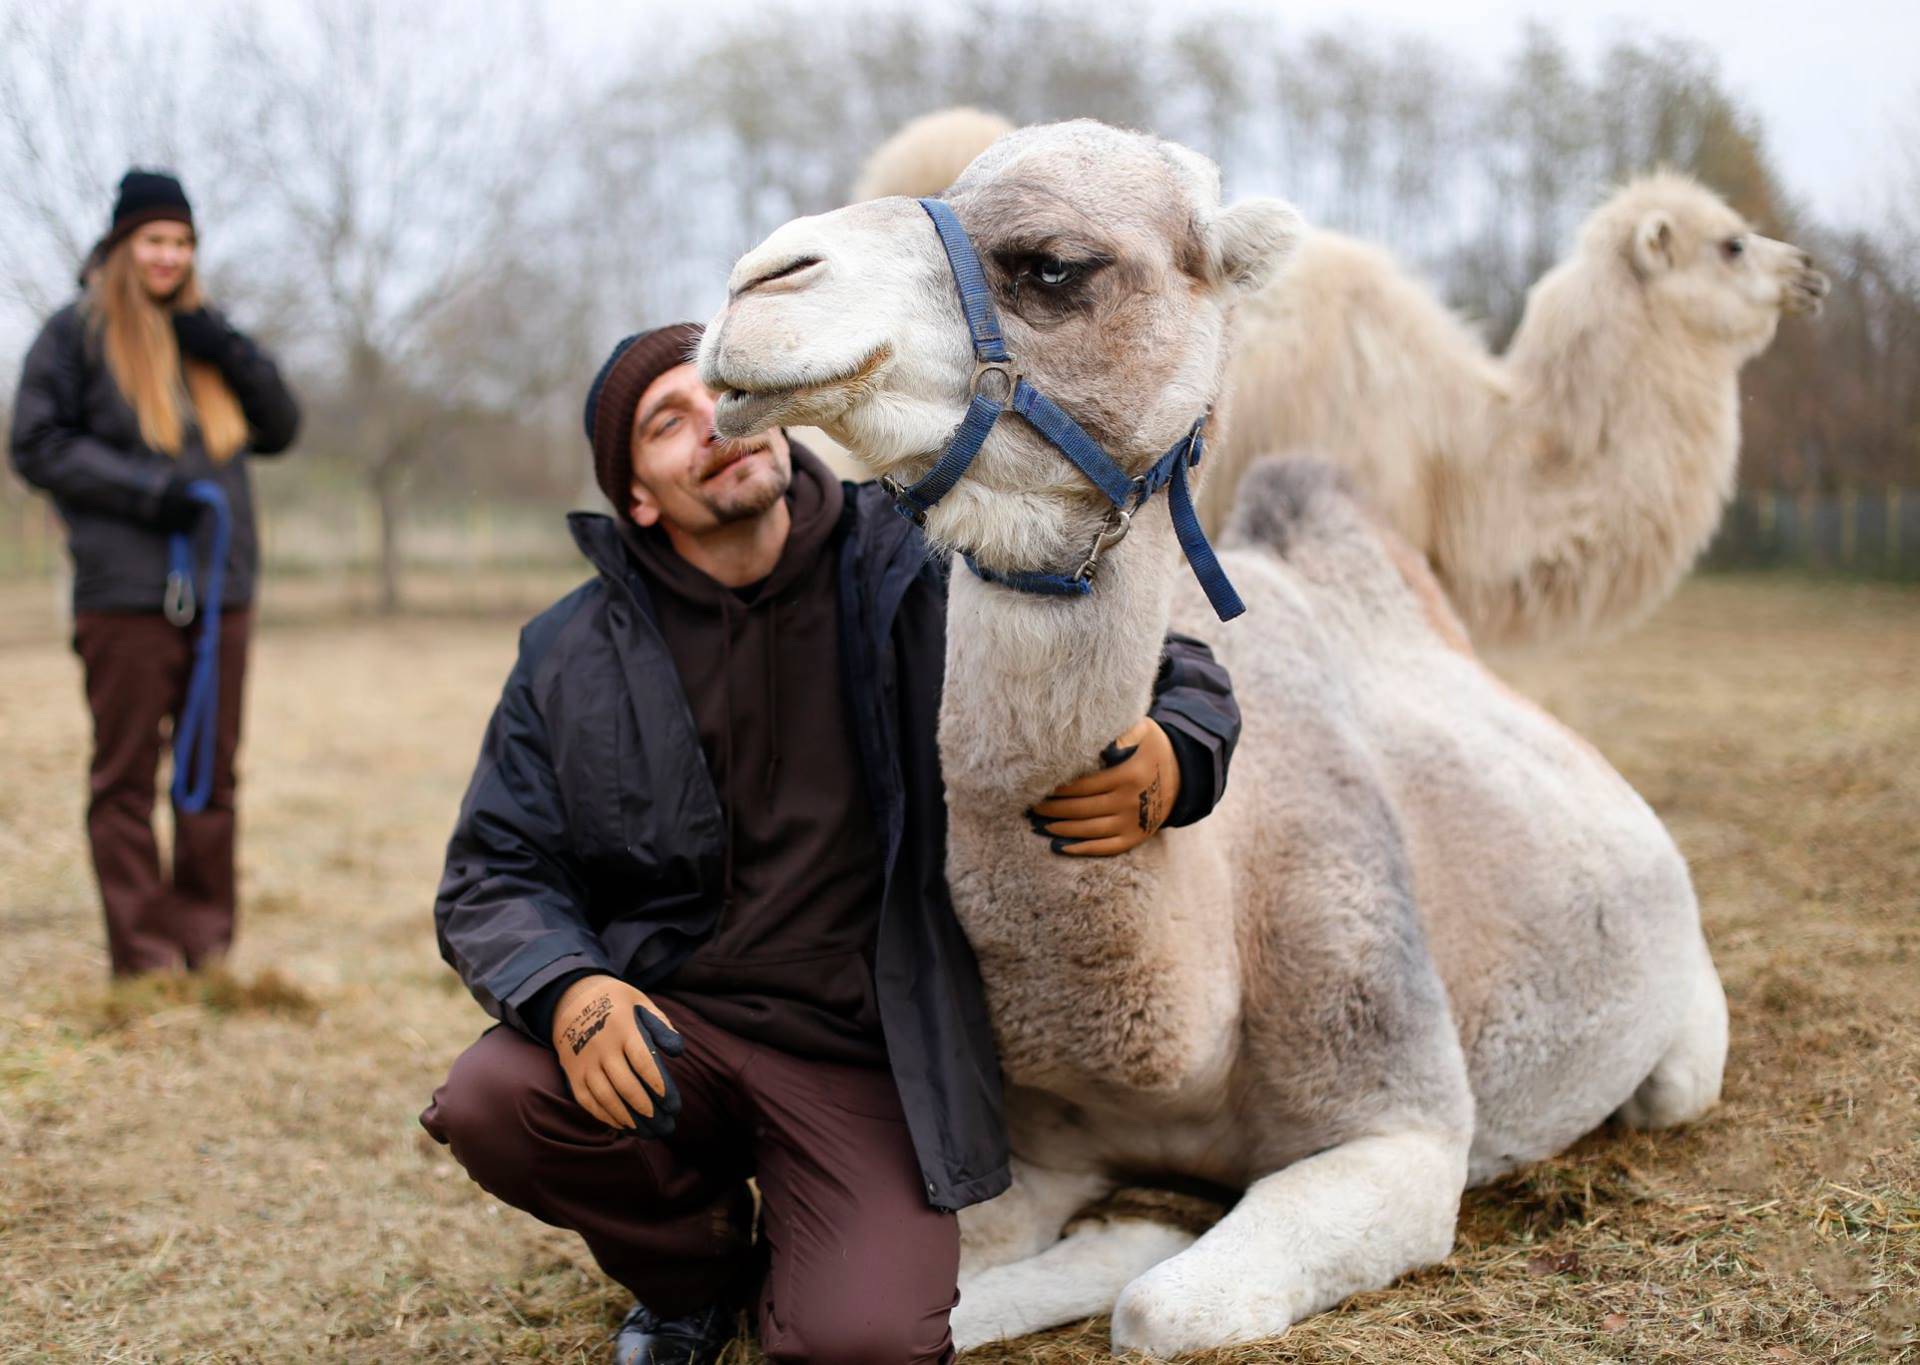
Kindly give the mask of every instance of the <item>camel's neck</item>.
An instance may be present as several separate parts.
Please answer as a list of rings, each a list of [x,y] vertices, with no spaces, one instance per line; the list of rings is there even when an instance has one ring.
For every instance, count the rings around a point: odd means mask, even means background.
[[[1163,496],[1137,514],[1130,536],[1101,561],[1094,593],[1082,598],[1044,598],[984,584],[956,562],[949,609],[946,675],[940,730],[943,766],[950,802],[977,800],[1024,805],[1098,765],[1100,751],[1144,715],[1160,660],[1168,620],[1172,573],[1184,571]]]
[[[1731,469],[1734,451],[1720,448],[1735,433],[1735,383],[1740,361],[1732,349],[1699,340],[1626,301],[1600,298],[1581,308],[1557,302],[1548,307],[1569,313],[1537,324],[1531,308],[1506,358],[1517,428],[1536,439],[1558,446],[1565,454],[1605,455],[1568,471],[1574,477],[1618,489],[1623,472],[1647,473],[1663,468],[1678,476],[1712,484]],[[1557,292],[1604,294],[1613,286],[1576,278]]]
[[[1486,638],[1527,637],[1619,621],[1662,600],[1711,537],[1732,486],[1738,447],[1736,355],[1676,333],[1619,299],[1611,283],[1572,276],[1556,281],[1553,297],[1536,298],[1504,362],[1512,388],[1482,455],[1450,469],[1451,544],[1440,544],[1437,560],[1456,599]]]

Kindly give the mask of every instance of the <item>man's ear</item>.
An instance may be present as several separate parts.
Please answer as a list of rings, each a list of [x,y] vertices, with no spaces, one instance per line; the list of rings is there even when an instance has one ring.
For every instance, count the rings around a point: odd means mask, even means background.
[[[1238,202],[1215,218],[1212,229],[1217,264],[1222,279],[1241,293],[1257,292],[1276,279],[1294,253],[1307,228],[1294,206],[1275,198],[1255,198]]]
[[[1670,216],[1663,211],[1656,210],[1646,214],[1635,228],[1631,248],[1634,265],[1642,277],[1651,277],[1672,268],[1674,264],[1674,228]]]
[[[660,507],[649,491],[636,476],[631,482],[629,516],[636,525],[644,528],[653,526],[660,518]]]

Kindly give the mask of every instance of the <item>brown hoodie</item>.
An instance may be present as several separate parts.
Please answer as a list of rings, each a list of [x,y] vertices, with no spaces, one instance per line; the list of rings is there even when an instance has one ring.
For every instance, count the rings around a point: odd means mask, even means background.
[[[835,1061],[879,1064],[886,1057],[873,990],[871,965],[882,887],[882,848],[847,709],[841,670],[836,529],[843,509],[843,488],[814,456],[794,445],[788,540],[769,578],[747,589],[728,589],[680,558],[662,531],[622,528],[650,588],[659,627],[683,684],[728,824],[726,899],[717,930],[661,988],[725,1029],[790,1053]]]

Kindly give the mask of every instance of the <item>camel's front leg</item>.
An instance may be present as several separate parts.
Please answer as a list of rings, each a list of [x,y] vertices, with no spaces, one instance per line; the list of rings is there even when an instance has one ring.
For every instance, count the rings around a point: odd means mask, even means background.
[[[962,1278],[959,1302],[950,1319],[956,1350],[966,1350],[1110,1312],[1121,1290],[1148,1269],[1187,1249],[1195,1240],[1192,1232],[1152,1221],[1128,1219],[1090,1221],[1039,1254]]]
[[[1063,1228],[1074,1215],[1112,1191],[1116,1182],[1104,1175],[1090,1172],[1066,1172],[1039,1167],[1015,1157],[1012,1161],[1012,1182],[1008,1190],[988,1202],[962,1210],[959,1216],[961,1239],[960,1281],[963,1291],[971,1278],[995,1266],[1028,1259],[1058,1241]]]
[[[1113,1309],[1113,1346],[1161,1357],[1281,1335],[1292,1323],[1361,1291],[1382,1287],[1403,1273],[1443,1260],[1450,1252],[1467,1170],[1468,1136],[1410,1132],[1359,1138],[1319,1153],[1255,1182],[1231,1212],[1187,1251],[1152,1268],[1126,1287]]]

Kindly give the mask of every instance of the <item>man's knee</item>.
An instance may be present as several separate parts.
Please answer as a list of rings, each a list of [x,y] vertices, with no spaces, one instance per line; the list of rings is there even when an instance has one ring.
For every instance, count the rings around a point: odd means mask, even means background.
[[[530,1169],[530,1158],[539,1139],[537,1117],[552,1081],[544,1074],[554,1063],[536,1045],[500,1029],[485,1035],[458,1058],[419,1121],[434,1139],[446,1145],[473,1179],[490,1192],[517,1205],[523,1201],[516,1196]]]
[[[830,1295],[827,1299],[776,1310],[778,1325],[761,1320],[763,1344],[769,1361],[834,1365],[898,1365],[952,1360],[952,1348],[948,1320],[953,1304],[952,1292],[933,1308],[913,1303],[909,1296],[886,1293],[871,1283]]]

